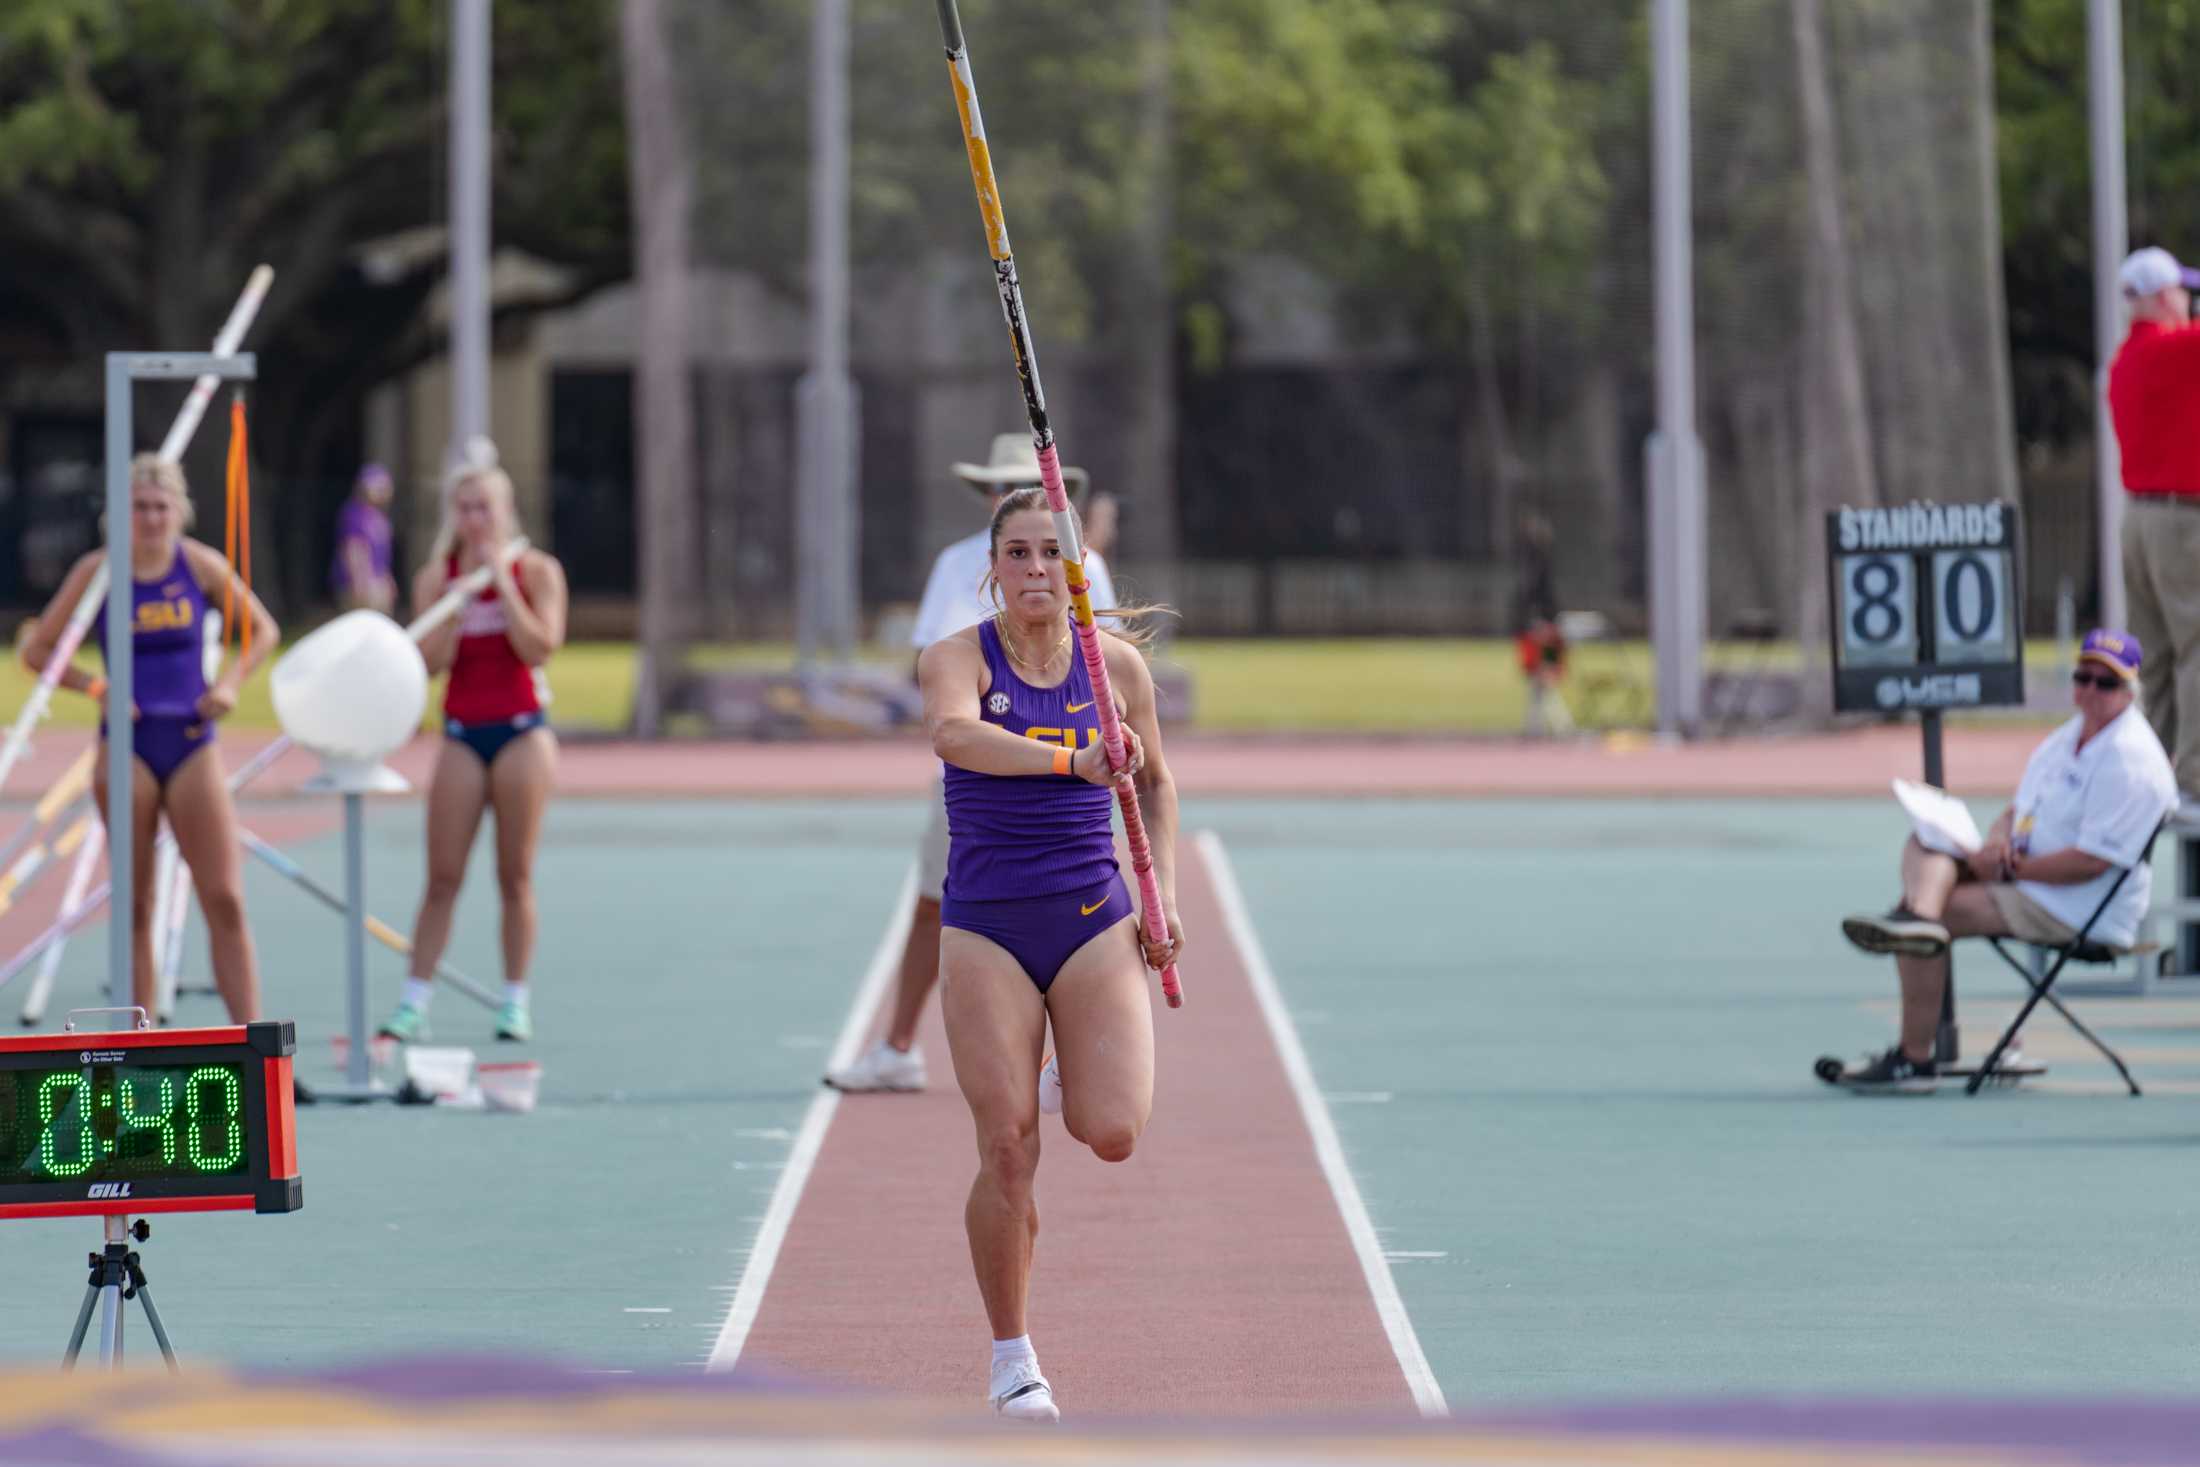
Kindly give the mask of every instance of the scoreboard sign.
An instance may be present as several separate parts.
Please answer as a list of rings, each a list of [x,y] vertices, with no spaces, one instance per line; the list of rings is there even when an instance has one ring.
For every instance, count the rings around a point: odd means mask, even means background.
[[[285,1020],[219,1028],[72,1032],[0,1039],[0,1218],[225,1210],[288,1212],[301,1207],[292,1086],[293,1024]]]
[[[1835,711],[1893,713],[2021,704],[2024,700],[2022,658],[2021,517],[2015,504],[1996,502],[1838,509],[1827,516]]]

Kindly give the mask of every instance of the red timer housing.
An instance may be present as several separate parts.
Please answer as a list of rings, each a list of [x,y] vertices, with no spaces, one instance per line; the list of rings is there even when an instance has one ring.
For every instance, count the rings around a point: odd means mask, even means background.
[[[0,1217],[126,1215],[194,1211],[290,1212],[301,1208],[293,1086],[294,1024],[285,1021],[191,1029],[79,1031],[0,1039]]]

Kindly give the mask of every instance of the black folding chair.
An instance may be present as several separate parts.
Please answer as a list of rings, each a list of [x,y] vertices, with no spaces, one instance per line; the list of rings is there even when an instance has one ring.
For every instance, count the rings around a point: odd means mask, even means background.
[[[2121,869],[2105,895],[2072,940],[2063,944],[2027,943],[2030,947],[2055,956],[2044,974],[2036,978],[1998,935],[1988,938],[1994,948],[2029,987],[2030,995],[1966,1085],[1966,1094],[1976,1094],[1991,1075],[2037,1005],[2044,1000],[2113,1064],[2134,1097],[2141,1095],[2141,1088],[2116,1052],[2070,1012],[2049,990],[2066,965],[2072,961],[2095,964],[2113,963],[2120,955],[2115,949],[2091,940],[2092,929],[2134,871],[2151,862],[2155,842],[2167,822],[2166,817],[2149,837],[2137,861]]]

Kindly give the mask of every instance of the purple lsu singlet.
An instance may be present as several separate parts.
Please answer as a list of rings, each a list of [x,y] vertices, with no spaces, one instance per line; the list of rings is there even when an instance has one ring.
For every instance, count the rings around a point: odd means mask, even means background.
[[[197,701],[207,690],[204,667],[204,619],[208,605],[179,543],[171,565],[165,575],[150,581],[132,579],[133,619],[132,655],[133,699],[141,717],[197,717]],[[101,650],[105,653],[105,617],[95,619]]]
[[[1111,822],[1112,792],[1072,775],[998,776],[963,769],[944,765],[945,806],[951,835],[945,895],[962,902],[996,901],[1089,889],[1117,873]],[[1002,648],[994,622],[981,623],[978,636],[991,679],[979,703],[983,721],[1048,745],[1077,748],[1099,742],[1099,726],[1090,679],[1081,656],[1073,655],[1070,676],[1056,688],[1036,688],[1017,678]]]

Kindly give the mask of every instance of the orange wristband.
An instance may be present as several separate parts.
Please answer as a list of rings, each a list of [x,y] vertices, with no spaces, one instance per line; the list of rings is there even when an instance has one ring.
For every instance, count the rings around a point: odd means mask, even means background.
[[[1068,775],[1073,773],[1072,763],[1073,757],[1072,751],[1065,747],[1055,749],[1053,759],[1053,773],[1057,775]]]
[[[86,696],[95,702],[103,699],[108,687],[108,681],[104,676],[94,675],[84,691]]]

